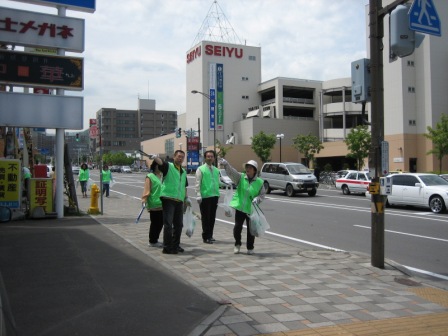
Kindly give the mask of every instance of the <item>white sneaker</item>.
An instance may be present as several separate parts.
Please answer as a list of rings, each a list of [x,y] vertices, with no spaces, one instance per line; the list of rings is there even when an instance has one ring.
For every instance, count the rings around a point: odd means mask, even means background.
[[[162,248],[163,246],[164,245],[160,242],[156,242],[158,243],[148,243],[149,246],[152,247]]]
[[[249,255],[253,255],[254,254],[254,250],[252,249],[248,250],[247,251],[248,256]]]
[[[236,245],[235,247],[234,245],[234,254],[238,254],[240,251],[240,245]]]

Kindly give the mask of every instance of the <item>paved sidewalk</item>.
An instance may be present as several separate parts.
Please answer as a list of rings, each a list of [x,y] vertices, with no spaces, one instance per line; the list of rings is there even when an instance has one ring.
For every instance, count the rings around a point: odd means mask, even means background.
[[[431,282],[408,276],[389,262],[384,270],[372,267],[370,263],[370,256],[348,252],[338,252],[285,243],[269,236],[255,239],[255,255],[247,255],[243,244],[240,255],[233,254],[233,225],[217,221],[214,236],[218,241],[211,246],[202,242],[200,220],[191,239],[182,233],[181,244],[186,252],[175,255],[161,254],[161,249],[148,246],[149,215],[145,210],[139,223],[134,223],[141,207],[139,200],[110,191],[112,196],[104,199],[104,214],[93,216],[97,221],[159,263],[218,302],[221,306],[196,328],[191,335],[258,335],[262,334],[285,335],[448,335],[448,294],[446,282]],[[87,212],[90,205],[90,199],[79,199],[81,211]]]

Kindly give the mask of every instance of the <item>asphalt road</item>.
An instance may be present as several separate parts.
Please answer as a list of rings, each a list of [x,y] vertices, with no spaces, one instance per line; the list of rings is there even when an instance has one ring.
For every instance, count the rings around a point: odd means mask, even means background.
[[[279,239],[283,239],[300,244],[317,245],[336,249],[361,252],[371,254],[371,202],[362,195],[343,195],[341,191],[324,186],[318,189],[317,197],[309,197],[304,193],[291,198],[287,197],[281,192],[275,191],[268,195],[266,201],[262,204],[262,208],[271,226],[270,234]],[[421,274],[427,274],[448,280],[448,260],[447,256],[448,244],[448,213],[440,214],[434,214],[425,209],[407,208],[386,209],[385,222],[385,258],[390,259]],[[117,182],[112,191],[132,196],[138,201],[143,190],[144,178],[144,173],[123,174],[114,173],[114,177]],[[220,208],[217,217],[220,222],[233,224],[233,220],[226,217]],[[189,176],[189,194],[194,197],[193,190],[195,181],[194,176]],[[96,170],[91,173],[93,180],[98,179]]]

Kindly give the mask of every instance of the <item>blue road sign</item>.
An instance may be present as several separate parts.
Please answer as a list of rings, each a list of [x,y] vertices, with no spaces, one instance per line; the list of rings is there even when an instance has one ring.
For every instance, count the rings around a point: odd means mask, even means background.
[[[441,23],[436,9],[433,0],[414,0],[409,13],[409,28],[416,31],[433,35],[441,36]]]

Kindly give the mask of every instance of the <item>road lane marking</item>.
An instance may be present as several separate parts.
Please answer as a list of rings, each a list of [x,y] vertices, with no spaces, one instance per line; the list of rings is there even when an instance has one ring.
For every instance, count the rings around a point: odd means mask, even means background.
[[[444,242],[448,242],[448,239],[444,239],[432,237],[420,235],[408,233],[397,231],[389,230],[385,230],[385,232],[396,233],[398,234],[411,236],[419,238],[423,238],[427,239],[440,241]],[[371,229],[371,228],[367,226],[357,225],[353,225],[356,227]]]
[[[448,277],[440,274],[427,271],[415,268],[410,266],[404,265],[403,266],[410,270],[415,272],[424,274],[435,277],[446,280],[448,280]]]

